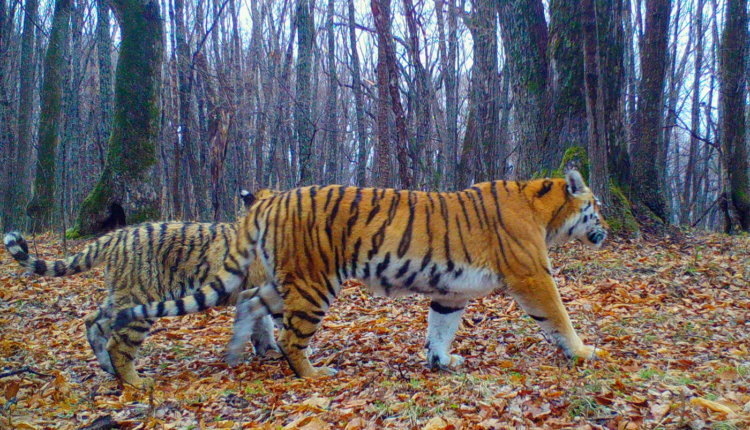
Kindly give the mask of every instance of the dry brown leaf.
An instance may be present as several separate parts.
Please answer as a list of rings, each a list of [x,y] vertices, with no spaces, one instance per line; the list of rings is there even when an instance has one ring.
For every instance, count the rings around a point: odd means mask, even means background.
[[[729,415],[735,412],[728,406],[724,404],[714,401],[699,397],[695,397],[691,399],[691,404],[704,407],[712,411],[720,413]]]
[[[435,416],[426,423],[422,428],[422,430],[449,430],[453,428],[453,425],[450,424],[441,417]]]

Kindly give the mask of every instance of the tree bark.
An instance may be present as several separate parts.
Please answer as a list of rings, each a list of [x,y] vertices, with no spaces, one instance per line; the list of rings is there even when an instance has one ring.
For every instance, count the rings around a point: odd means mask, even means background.
[[[417,27],[416,11],[412,0],[403,0],[404,10],[408,32],[408,48],[409,62],[414,69],[414,75],[412,81],[414,87],[413,91],[416,102],[413,107],[415,114],[414,135],[409,146],[409,155],[411,166],[412,182],[416,187],[422,185],[422,167],[424,160],[423,152],[428,142],[431,131],[431,95],[429,89],[429,77],[426,69],[421,60],[420,55],[419,31]]]
[[[37,151],[37,162],[32,199],[27,209],[28,215],[33,219],[35,230],[45,231],[50,229],[55,206],[55,155],[60,136],[62,90],[64,73],[66,69],[65,58],[66,47],[69,41],[70,26],[71,0],[56,0],[55,4],[51,31],[43,66],[44,73],[41,94],[41,107],[39,127],[39,143]]]
[[[96,141],[96,145],[99,150],[99,159],[103,168],[105,157],[105,151],[106,143],[111,131],[112,107],[112,71],[111,58],[112,42],[110,34],[110,10],[109,6],[105,0],[97,0],[97,14],[96,35],[98,67],[100,120],[98,126],[98,133]]]
[[[475,160],[478,168],[475,172],[474,182],[487,181],[497,179],[504,166],[507,152],[503,143],[499,138],[499,99],[500,88],[497,59],[497,9],[492,3],[482,0],[473,0],[473,13],[466,20],[467,25],[472,34],[474,55],[474,64],[472,69],[470,101],[476,116],[474,135],[476,141],[471,144],[475,153]]]
[[[607,49],[599,44],[597,38],[597,25],[595,0],[581,0],[580,4],[585,80],[585,97],[588,125],[587,129],[588,135],[587,151],[590,162],[590,166],[588,182],[589,186],[607,208],[612,202],[610,191],[608,161],[608,143],[606,127],[606,117],[608,113],[605,109],[604,90],[605,83],[600,69],[603,63],[600,56],[600,49]]]
[[[496,0],[499,7],[501,33],[509,67],[518,135],[518,164],[516,172],[519,177],[528,178],[536,174],[549,172],[558,167],[560,160],[555,158],[558,151],[550,147],[550,119],[551,109],[548,91],[548,70],[547,53],[548,33],[541,0]]]
[[[311,82],[312,54],[314,42],[314,24],[312,16],[312,7],[309,0],[297,0],[296,24],[297,32],[296,96],[294,114],[295,127],[299,149],[299,170],[300,174],[299,185],[309,185],[313,183],[312,155],[313,137],[313,132],[311,112],[312,93]]]
[[[696,170],[699,148],[699,142],[698,138],[700,131],[700,99],[701,101],[700,80],[702,75],[703,61],[703,18],[704,0],[697,0],[697,4],[693,19],[693,29],[696,39],[693,80],[693,89],[691,111],[691,133],[687,164],[686,166],[685,181],[683,185],[681,209],[681,223],[688,224],[691,222],[691,214],[695,207],[695,201],[697,194],[690,193],[699,189],[699,176]]]
[[[456,71],[457,48],[458,44],[457,37],[457,16],[455,0],[435,0],[436,15],[439,34],[439,46],[441,70],[441,77],[444,86],[445,102],[445,111],[446,133],[444,145],[445,149],[445,166],[441,166],[445,172],[445,182],[455,188],[459,187],[457,178],[458,158],[458,90]],[[448,27],[446,36],[444,21],[443,9],[446,4],[448,9]]]
[[[406,126],[405,114],[401,103],[399,87],[399,77],[394,49],[391,43],[392,38],[391,29],[391,0],[371,0],[371,8],[378,38],[378,67],[380,67],[381,46],[384,59],[383,64],[387,78],[386,82],[388,93],[390,97],[390,107],[393,112],[396,131],[396,146],[395,151],[398,164],[400,187],[406,189],[412,188],[413,182],[413,173],[410,169],[408,158],[407,146],[408,138]]]
[[[671,0],[647,0],[646,5],[646,27],[642,46],[641,61],[641,79],[634,137],[631,147],[632,164],[631,169],[632,179],[631,190],[634,196],[656,216],[665,223],[669,221],[669,212],[666,202],[666,192],[664,182],[665,165],[660,164],[664,144],[662,130],[664,122],[663,113],[664,89],[667,61],[667,46],[671,4]]]
[[[160,214],[160,200],[153,181],[156,158],[155,151],[158,135],[160,105],[159,100],[160,77],[163,48],[163,25],[157,0],[112,0],[112,6],[120,25],[122,37],[116,74],[113,128],[109,143],[105,170],[93,190],[82,204],[76,225],[77,234],[87,235],[120,225],[122,222],[135,223],[158,218]]]
[[[367,161],[367,155],[366,134],[364,114],[364,99],[362,88],[360,62],[357,44],[354,0],[348,0],[348,24],[351,65],[352,82],[355,104],[355,113],[357,150],[356,185],[363,186],[367,185],[366,173]]]
[[[750,231],[750,181],[748,177],[748,157],[746,137],[746,123],[745,112],[747,92],[745,72],[748,52],[748,27],[747,0],[727,0],[724,29],[721,38],[719,57],[719,104],[720,109],[719,140],[721,145],[724,171],[727,177],[723,191],[729,216],[724,218],[736,220],[743,231]],[[725,231],[729,233],[734,231],[734,221],[725,223]]]
[[[326,157],[325,180],[326,183],[338,183],[340,175],[339,172],[339,143],[337,102],[338,94],[338,79],[336,67],[335,56],[336,42],[334,28],[334,0],[328,0],[327,6],[326,17],[327,44],[328,50],[326,54],[327,75],[326,116],[325,138],[323,144],[327,149],[328,156]]]
[[[587,106],[584,94],[584,59],[581,22],[581,0],[550,0],[550,14],[549,43],[548,49],[551,72],[550,77],[553,119],[549,146],[553,160],[562,160],[566,149],[573,146],[585,147],[588,138],[587,131]],[[597,37],[594,33],[594,44]]]
[[[21,48],[21,58],[19,70],[19,97],[17,121],[16,144],[12,149],[13,166],[6,171],[8,188],[5,195],[5,201],[3,207],[3,227],[6,231],[13,229],[24,229],[27,221],[23,215],[23,210],[26,206],[29,198],[30,186],[30,161],[32,150],[31,135],[35,73],[34,60],[35,26],[38,5],[36,0],[25,0]]]

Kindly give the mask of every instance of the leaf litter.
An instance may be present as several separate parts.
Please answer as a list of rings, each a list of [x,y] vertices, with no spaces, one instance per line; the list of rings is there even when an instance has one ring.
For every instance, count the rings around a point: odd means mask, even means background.
[[[670,236],[611,240],[601,251],[571,245],[552,251],[554,272],[563,300],[582,339],[606,351],[596,362],[571,362],[545,341],[534,321],[522,314],[509,297],[499,293],[475,301],[468,307],[452,348],[467,361],[457,372],[433,372],[426,369],[423,349],[428,301],[424,296],[393,299],[371,296],[357,283],[347,283],[313,340],[312,362],[337,367],[339,374],[317,380],[294,379],[286,363],[253,357],[234,369],[223,364],[224,348],[231,334],[233,309],[213,309],[204,313],[159,321],[145,343],[136,367],[141,374],[155,378],[156,388],[147,393],[123,387],[100,369],[85,339],[84,315],[95,310],[106,294],[101,267],[76,276],[55,279],[26,276],[3,249],[0,256],[0,428],[70,428],[181,429],[186,428],[353,429],[410,428],[418,429],[589,428],[626,429],[649,428],[748,428],[750,422],[750,237],[678,233]],[[42,258],[60,257],[60,243],[51,236],[40,236],[37,245]]]

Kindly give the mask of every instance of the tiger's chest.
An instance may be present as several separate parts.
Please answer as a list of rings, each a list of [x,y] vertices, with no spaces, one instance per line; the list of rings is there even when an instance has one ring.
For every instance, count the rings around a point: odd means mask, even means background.
[[[503,285],[499,275],[490,270],[468,266],[455,265],[449,266],[433,262],[428,264],[419,261],[405,260],[386,261],[383,259],[377,260],[368,265],[357,277],[367,285],[372,293],[392,297],[397,297],[417,293],[422,294],[435,298],[441,297],[459,300],[463,299],[468,300],[488,294]]]

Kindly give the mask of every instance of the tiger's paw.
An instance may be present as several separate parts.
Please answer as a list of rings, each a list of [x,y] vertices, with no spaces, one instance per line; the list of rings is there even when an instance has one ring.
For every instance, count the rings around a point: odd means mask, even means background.
[[[436,369],[441,370],[453,371],[460,367],[464,364],[465,360],[463,357],[455,354],[451,354],[443,357],[436,355],[432,355],[429,360],[429,367],[434,370]]]
[[[147,377],[131,377],[126,380],[122,380],[123,383],[131,386],[139,390],[146,391],[154,388],[155,382],[153,378]]]
[[[602,350],[588,345],[582,345],[581,347],[569,354],[569,358],[573,359],[594,360],[605,357],[606,353]]]
[[[325,366],[314,367],[311,374],[304,376],[307,378],[316,378],[332,376],[336,375],[338,372],[338,370],[334,368]]]
[[[238,353],[228,352],[225,357],[225,361],[229,367],[235,367],[237,366],[243,362],[243,355],[242,353]]]

